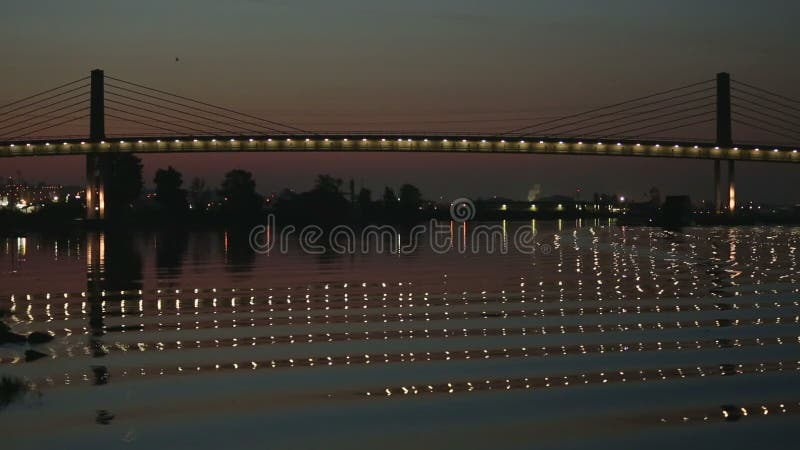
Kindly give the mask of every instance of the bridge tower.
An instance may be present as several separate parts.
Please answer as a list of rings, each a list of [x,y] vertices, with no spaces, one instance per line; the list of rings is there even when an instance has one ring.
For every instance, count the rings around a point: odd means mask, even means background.
[[[86,220],[105,220],[105,178],[107,171],[108,160],[107,155],[91,151],[86,158]],[[102,70],[96,69],[91,72],[90,80],[90,125],[89,138],[96,148],[101,148],[97,145],[105,139],[104,89],[104,74]]]
[[[731,109],[731,99],[730,74],[722,72],[717,74],[716,79],[717,94],[716,117],[716,145],[721,148],[733,148]],[[721,161],[718,159],[714,159],[714,197],[715,201],[714,206],[716,213],[721,213],[726,209],[722,202],[721,179]],[[735,180],[735,161],[729,159],[728,164],[728,202],[727,209],[729,213],[734,213],[736,205]]]

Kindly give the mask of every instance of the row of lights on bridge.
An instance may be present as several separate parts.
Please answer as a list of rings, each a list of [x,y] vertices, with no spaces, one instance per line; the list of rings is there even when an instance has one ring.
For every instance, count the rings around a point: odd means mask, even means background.
[[[342,142],[349,142],[349,138],[343,138]],[[461,143],[468,143],[468,139],[462,139]],[[526,144],[526,140],[520,140],[519,144]],[[616,146],[620,147],[624,145],[617,141]],[[273,142],[273,138],[268,138],[266,142]],[[287,138],[285,142],[292,142],[292,138]],[[325,138],[323,142],[330,142],[330,138]],[[368,138],[363,138],[361,142],[368,142]],[[124,144],[127,142],[120,139],[119,144]],[[81,141],[79,145],[86,145],[86,141]],[[565,141],[559,141],[558,145],[564,145]],[[654,148],[660,148],[661,144],[655,144]],[[488,142],[484,138],[479,142],[484,143]],[[581,140],[576,144],[581,145],[585,144]],[[756,148],[752,151],[759,152],[761,148]],[[254,142],[254,138],[249,138],[248,142]],[[304,142],[310,142],[311,138],[306,138]],[[381,142],[386,142],[387,138],[381,138]],[[181,143],[181,140],[177,139],[173,143]],[[597,146],[605,145],[601,142],[597,142]],[[731,150],[739,151],[739,147],[735,147]],[[236,142],[236,139],[231,138],[229,142]],[[445,143],[449,142],[448,138],[441,141]],[[145,142],[138,139],[137,143],[141,144]],[[213,143],[217,142],[217,139],[211,139],[212,144]],[[545,144],[545,141],[541,140],[540,139],[539,144]],[[106,141],[100,141],[101,146],[102,145],[106,144]],[[699,149],[699,146],[695,145],[694,144],[693,149]],[[26,147],[30,147],[33,145],[27,142]],[[199,139],[193,139],[192,142],[197,143]],[[798,149],[794,149],[792,153],[798,153]],[[407,139],[406,142],[413,142],[413,139]],[[160,139],[155,141],[157,144],[162,142]],[[505,144],[507,140],[502,140],[499,142]],[[64,147],[71,144],[63,142]],[[640,147],[643,145],[638,143],[637,142],[636,147]],[[682,146],[674,145],[673,148],[679,148]],[[403,142],[403,139],[397,139],[397,142]],[[423,142],[429,142],[429,139],[423,139]],[[716,146],[714,150],[720,150],[720,147]],[[779,152],[779,149],[775,148],[773,152]],[[49,142],[44,145],[47,146],[52,146]],[[15,147],[15,144],[10,144],[10,147]]]

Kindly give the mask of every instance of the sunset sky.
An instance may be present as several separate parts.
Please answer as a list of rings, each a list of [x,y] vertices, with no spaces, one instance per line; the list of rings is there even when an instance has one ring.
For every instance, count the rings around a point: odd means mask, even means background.
[[[501,130],[610,103],[714,77],[717,72],[728,71],[735,78],[799,99],[800,42],[796,30],[800,3],[788,0],[747,1],[629,0],[543,1],[407,0],[402,2],[271,0],[114,1],[104,0],[0,1],[0,105],[85,75],[97,67],[112,75],[313,130]],[[147,183],[157,168],[170,164],[184,172],[186,181],[197,175],[216,185],[226,170],[243,167],[255,173],[261,193],[288,187],[309,188],[316,173],[329,173],[380,192],[385,184],[416,183],[429,198],[499,195],[524,199],[532,185],[540,184],[544,195],[575,192],[618,192],[636,200],[655,185],[665,194],[687,193],[698,199],[711,197],[712,163],[708,161],[517,155],[241,154],[144,155]],[[800,203],[800,166],[758,163],[738,164],[739,199]],[[21,174],[28,179],[80,184],[84,176],[84,157],[0,159],[0,176]],[[734,128],[737,140],[761,139],[761,135]]]

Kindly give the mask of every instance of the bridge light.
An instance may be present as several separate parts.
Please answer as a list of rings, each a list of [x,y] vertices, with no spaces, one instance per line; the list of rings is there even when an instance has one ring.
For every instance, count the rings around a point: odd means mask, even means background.
[[[677,145],[674,145],[674,148],[679,148],[679,145],[675,144]]]
[[[449,141],[447,139],[443,139],[443,142],[446,143]]]
[[[721,148],[717,146],[716,145],[715,150],[719,150]]]
[[[230,141],[231,142],[235,142],[235,139],[231,138]]]
[[[12,148],[16,146],[14,144],[10,144],[11,149]]]
[[[383,138],[382,137],[381,142],[386,142],[386,140],[387,139]]]
[[[105,144],[105,141],[104,140],[99,143],[104,144]]]
[[[397,141],[399,142],[402,142],[402,139],[400,138],[399,137]]]
[[[138,143],[141,144],[142,142],[142,140],[138,140]]]
[[[325,137],[324,142],[329,142],[329,140],[330,139],[326,138]]]
[[[772,151],[777,152],[779,151],[777,148]]]
[[[268,138],[267,140],[268,142],[272,142],[272,138]]]
[[[69,144],[66,142],[64,142],[63,145],[65,145],[65,146]]]
[[[412,139],[408,138],[410,139],[407,139],[407,142],[412,142]]]
[[[288,138],[287,137],[286,142],[292,142],[292,139]]]
[[[758,148],[757,148],[753,151],[758,152],[761,150]]]
[[[602,145],[602,142],[597,142],[598,147],[599,146]]]
[[[579,140],[578,145],[583,145],[583,143],[584,142],[580,141]]]
[[[565,143],[563,141],[559,141],[559,144],[562,145]]]
[[[367,142],[367,140],[368,139],[364,138],[363,137],[362,142]]]
[[[481,140],[482,143],[486,143],[486,140]]]
[[[85,142],[83,141],[80,142],[81,145],[85,145]]]
[[[696,145],[692,148],[696,149],[700,148]]]
[[[616,145],[618,146],[622,146],[622,144],[618,142]]]
[[[640,147],[641,145],[642,144],[638,143],[634,145],[637,147]]]
[[[124,144],[125,143],[124,140],[120,140],[120,144]]]
[[[45,146],[50,146],[50,145],[49,141],[48,143],[45,143]]]
[[[794,149],[796,150],[793,150],[793,153],[798,153],[798,150]]]
[[[216,142],[216,139],[212,139],[211,142],[214,143]]]
[[[348,142],[348,139],[347,138],[343,138],[343,142]]]
[[[660,148],[660,144],[656,144],[655,146],[656,148]]]
[[[467,140],[466,139],[462,139],[462,143],[467,143]]]
[[[251,138],[250,137],[249,142],[253,142],[254,140],[255,139]]]
[[[175,140],[174,142],[176,143],[180,143],[180,140],[176,139]]]
[[[161,143],[161,140],[160,139],[155,142],[160,143]]]
[[[504,144],[505,143],[507,142],[504,140],[499,141]]]
[[[194,141],[195,143],[199,141],[197,139],[193,139],[193,143]]]
[[[32,144],[28,143],[27,142],[26,147],[30,147],[31,145]]]
[[[544,142],[545,141],[541,140],[540,139],[539,144],[544,144]]]
[[[520,144],[525,144],[525,140],[520,140]]]

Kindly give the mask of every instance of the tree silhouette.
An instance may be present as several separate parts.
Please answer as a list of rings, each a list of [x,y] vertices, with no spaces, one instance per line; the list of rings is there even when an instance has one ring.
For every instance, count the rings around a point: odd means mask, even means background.
[[[359,192],[357,198],[356,202],[361,221],[371,220],[374,215],[374,206],[372,200],[372,192],[368,189],[362,187]]]
[[[396,194],[394,190],[389,187],[385,187],[382,204],[383,215],[386,220],[393,221],[397,218],[399,211],[399,201]]]
[[[206,183],[203,179],[196,177],[191,182],[189,195],[190,195],[191,204],[194,209],[198,211],[203,211],[207,209],[209,201],[211,200],[211,194],[208,190]]]
[[[407,220],[413,220],[420,216],[420,209],[423,203],[421,191],[416,186],[409,184],[403,184],[400,189],[400,194],[399,207],[402,219]]]
[[[129,153],[107,154],[107,169],[105,183],[105,199],[106,217],[111,220],[118,220],[124,218],[132,208],[133,204],[141,194],[143,186],[141,159],[134,155]]]
[[[314,187],[311,191],[301,194],[301,208],[305,217],[303,221],[308,223],[313,222],[318,225],[324,226],[335,224],[344,223],[348,217],[350,204],[346,199],[341,191],[342,180],[328,175],[318,175]]]
[[[156,171],[154,181],[156,185],[156,199],[159,204],[163,206],[170,215],[177,215],[184,214],[188,211],[187,194],[186,190],[182,188],[183,181],[181,173],[176,170],[171,166],[166,169],[160,169]]]
[[[219,191],[219,194],[222,199],[222,211],[227,217],[227,219],[235,221],[251,221],[257,219],[261,211],[262,201],[261,197],[256,193],[255,186],[256,186],[251,173],[240,169],[230,171],[226,174]]]

